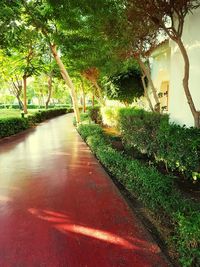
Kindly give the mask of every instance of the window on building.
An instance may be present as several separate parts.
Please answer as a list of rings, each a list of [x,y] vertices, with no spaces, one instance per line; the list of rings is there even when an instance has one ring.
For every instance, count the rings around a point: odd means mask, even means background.
[[[169,81],[163,81],[161,84],[159,96],[160,100],[161,110],[166,111],[168,111],[168,103],[169,87]]]

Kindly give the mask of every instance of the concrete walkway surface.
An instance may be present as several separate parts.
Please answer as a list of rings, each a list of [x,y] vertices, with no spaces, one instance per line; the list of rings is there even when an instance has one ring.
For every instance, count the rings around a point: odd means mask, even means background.
[[[0,140],[0,267],[148,267],[164,267],[168,265],[159,248],[130,209],[116,187],[76,131],[72,124],[72,115],[68,114],[45,122],[35,128],[4,140]]]

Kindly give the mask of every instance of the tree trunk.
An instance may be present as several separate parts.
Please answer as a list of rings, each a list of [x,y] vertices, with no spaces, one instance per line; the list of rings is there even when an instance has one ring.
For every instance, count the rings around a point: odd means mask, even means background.
[[[195,127],[200,128],[200,111],[197,111],[195,107],[194,102],[191,95],[189,88],[189,78],[190,64],[188,55],[186,50],[180,37],[179,39],[174,39],[174,40],[177,44],[178,45],[180,50],[183,57],[184,63],[184,74],[183,81],[182,81],[185,94],[191,111],[194,118],[194,123]]]
[[[146,87],[145,79],[145,75],[142,75],[141,78],[143,85],[145,96],[146,97],[151,111],[153,112],[154,111],[153,106],[151,102],[151,100],[148,94],[147,85]]]
[[[39,89],[40,101],[40,108],[44,107],[45,103],[44,105],[44,98],[43,89],[41,88]]]
[[[22,91],[22,87],[21,83],[18,79],[17,75],[15,75],[16,83],[12,77],[11,79],[12,83],[11,83],[12,85],[11,94],[13,94],[17,99],[19,106],[20,110],[23,110],[23,103],[20,98],[21,93]]]
[[[160,104],[156,90],[156,88],[155,88],[152,80],[150,71],[149,67],[145,66],[144,62],[139,58],[141,57],[137,57],[136,59],[138,62],[141,68],[148,80],[153,93],[153,94],[156,104],[154,108],[154,111],[160,112]]]
[[[99,86],[95,80],[93,83],[93,84],[97,91],[97,99],[98,99],[100,104],[103,106],[105,106],[105,102],[102,95],[102,91],[100,87]]]
[[[21,100],[19,95],[17,95],[16,98],[17,98],[20,109],[21,110],[23,110],[23,106],[24,108],[23,103]]]
[[[93,89],[92,102],[92,107],[96,106],[95,105],[95,95],[94,91],[96,90]]]
[[[123,101],[123,104],[126,105],[124,106],[128,108],[130,105],[127,101]]]
[[[79,110],[77,97],[75,89],[71,79],[64,65],[57,52],[56,47],[55,45],[50,45],[51,50],[54,57],[60,69],[61,74],[68,87],[70,90],[70,92],[73,104],[74,111],[77,123],[80,123],[80,115]]]
[[[25,114],[27,114],[27,78],[25,74],[23,77],[23,82],[24,96],[24,101],[23,106],[24,104],[23,109]]]
[[[84,83],[82,79],[81,80],[81,85],[83,96],[83,111],[85,114],[86,110],[86,105],[85,92]]]
[[[51,98],[52,92],[52,74],[51,72],[48,78],[48,95],[45,105],[46,109],[48,109],[48,106]]]

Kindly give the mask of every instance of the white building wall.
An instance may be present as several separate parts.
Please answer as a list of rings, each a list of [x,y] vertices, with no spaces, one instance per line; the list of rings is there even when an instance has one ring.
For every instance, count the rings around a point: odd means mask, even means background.
[[[152,54],[152,61],[151,76],[155,87],[158,94],[160,91],[162,82],[169,81],[170,81],[170,49],[168,43],[169,42],[165,43],[156,49]],[[149,86],[150,97],[153,104],[154,106],[155,104],[155,102],[151,88]]]
[[[170,76],[169,104],[169,111],[171,120],[179,124],[188,126],[194,126],[194,120],[187,102],[182,84],[183,75],[184,67],[182,56],[179,49],[174,41],[170,41],[171,53]],[[189,56],[190,62],[190,74],[189,85],[191,94],[195,104],[197,110],[200,110],[200,7],[199,9],[188,15],[185,21],[183,35],[182,39],[187,50]]]

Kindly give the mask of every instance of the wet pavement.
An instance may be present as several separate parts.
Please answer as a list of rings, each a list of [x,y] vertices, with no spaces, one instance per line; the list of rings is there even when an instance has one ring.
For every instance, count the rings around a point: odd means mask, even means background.
[[[168,266],[159,248],[130,209],[113,183],[86,146],[72,125],[72,115],[68,114],[41,124],[36,128],[0,141],[0,267],[138,267],[151,266],[155,267]]]

